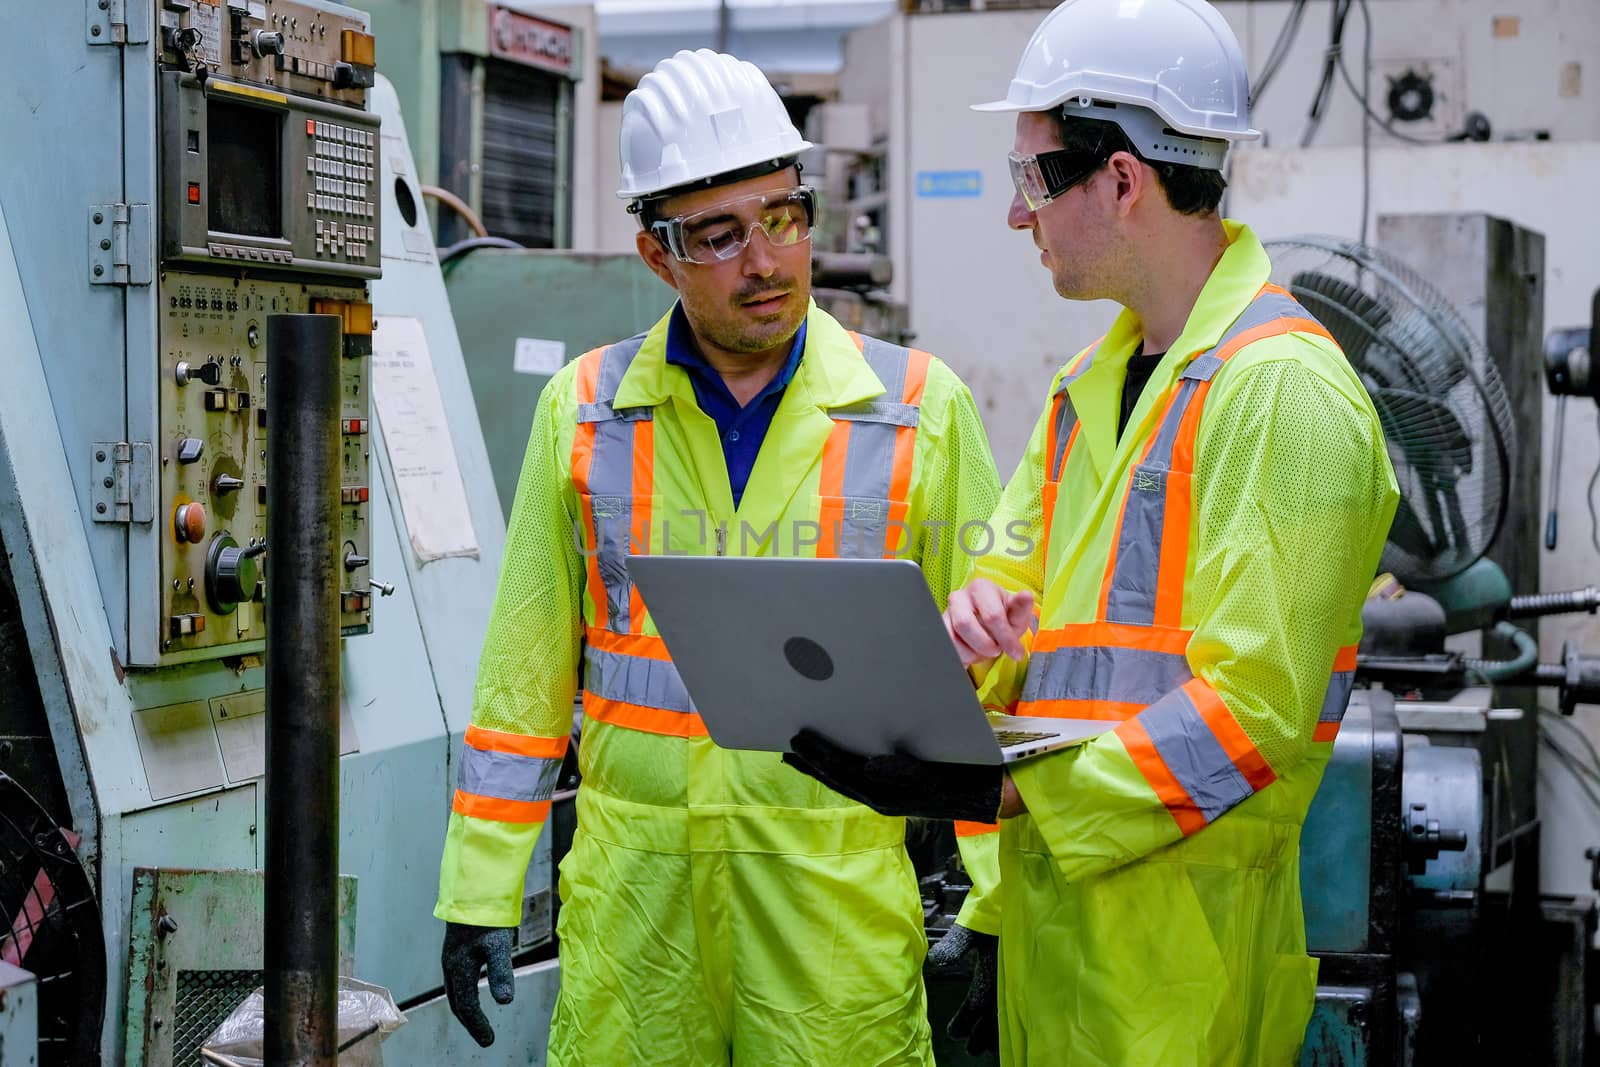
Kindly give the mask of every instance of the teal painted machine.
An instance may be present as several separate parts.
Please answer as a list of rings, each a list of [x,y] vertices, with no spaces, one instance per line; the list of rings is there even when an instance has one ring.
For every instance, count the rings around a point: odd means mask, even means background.
[[[384,1046],[392,1064],[540,1063],[557,980],[549,955],[551,875],[548,844],[531,863],[515,1005],[489,1008],[502,1040],[480,1051],[450,1017],[439,994],[441,925],[431,917],[437,867],[479,647],[503,547],[504,523],[395,93],[376,74],[365,14],[317,0],[85,0],[0,8],[0,136],[8,161],[0,175],[0,715],[0,943],[39,983],[7,978],[10,1006],[36,1001],[39,1063],[192,1064],[200,1041],[260,978],[264,745],[263,557],[249,553],[265,537],[267,315],[316,310],[343,316],[341,620],[341,969],[389,988],[411,1018]],[[24,1024],[7,1017],[6,1063]]]

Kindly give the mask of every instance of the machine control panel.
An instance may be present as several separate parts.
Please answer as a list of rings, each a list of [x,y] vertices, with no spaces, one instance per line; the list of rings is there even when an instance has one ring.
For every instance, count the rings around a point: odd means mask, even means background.
[[[201,82],[195,75],[170,70],[162,74],[161,97],[163,111],[161,249],[164,259],[286,270],[305,270],[367,278],[379,275],[378,120],[365,111],[213,77]]]
[[[168,68],[187,73],[204,72],[262,86],[276,86],[289,93],[318,97],[362,108],[365,90],[375,84],[375,43],[364,26],[312,5],[261,0],[163,0],[160,15],[162,63]]]
[[[380,275],[379,120],[367,107],[367,88],[374,83],[374,43],[361,13],[337,5],[273,0],[161,0],[159,9],[157,229],[160,261],[156,286],[157,356],[154,372],[156,509],[151,552],[156,588],[134,598],[143,620],[131,659],[138,665],[160,665],[259,650],[265,639],[266,576],[273,564],[267,531],[271,413],[265,397],[273,372],[267,344],[270,315],[289,313],[335,314],[343,322],[339,420],[327,428],[340,441],[339,489],[328,505],[339,508],[338,609],[344,635],[367,633],[372,628],[370,394],[373,318],[367,281]]]
[[[262,607],[271,551],[266,543],[267,447],[272,415],[265,402],[270,373],[265,334],[269,314],[314,312],[341,315],[346,325],[341,367],[341,413],[336,429],[341,441],[340,535],[341,623],[345,634],[367,633],[371,626],[368,504],[370,500],[369,396],[372,313],[361,290],[170,271],[161,277],[160,444],[157,449],[161,537],[161,651],[167,655],[265,638]]]

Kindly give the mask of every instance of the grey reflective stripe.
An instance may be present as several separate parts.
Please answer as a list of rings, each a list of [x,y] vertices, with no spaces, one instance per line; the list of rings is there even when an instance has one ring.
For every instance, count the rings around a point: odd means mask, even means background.
[[[1216,354],[1245,332],[1284,317],[1309,317],[1304,308],[1290,297],[1270,292],[1260,295],[1248,305],[1213,348],[1192,359],[1180,376],[1180,387],[1163,418],[1143,462],[1132,470],[1117,542],[1112,580],[1107,598],[1106,619],[1113,622],[1144,625],[1154,624],[1156,595],[1159,586],[1167,484],[1179,431],[1201,382],[1210,381],[1225,362]]]
[[[1121,522],[1112,582],[1107,596],[1106,619],[1111,622],[1150,626],[1154,624],[1169,470],[1146,464],[1135,467],[1131,475]]]
[[[1154,441],[1146,457],[1145,463],[1164,469],[1171,467],[1177,436],[1183,419],[1199,385],[1195,380],[1183,381],[1166,417],[1158,428]]]
[[[870,401],[828,410],[828,414],[834,419],[855,422],[885,423],[897,426],[916,427],[919,421],[919,408],[915,405],[877,401]]]
[[[1138,715],[1137,720],[1144,728],[1168,768],[1208,823],[1251,796],[1254,791],[1235,765],[1185,692],[1176,690]]]
[[[1111,646],[1080,646],[1061,648],[1032,655],[1029,660],[1022,697],[1023,701],[1064,700],[1086,700],[1151,705],[1193,678],[1185,655]]]
[[[1225,361],[1208,352],[1193,359],[1180,375],[1180,379],[1186,382],[1201,381],[1210,381],[1223,365]]]
[[[650,418],[650,408],[614,410],[612,402],[625,373],[642,346],[644,338],[642,334],[605,348],[600,360],[594,403],[580,405],[579,422],[595,423],[594,446],[588,480],[591,513],[597,544],[593,547],[607,603],[607,628],[617,632],[628,632],[630,620],[631,586],[626,565],[632,521],[635,422]]]
[[[651,419],[652,411],[648,408],[614,410],[612,403],[624,375],[644,343],[647,334],[639,334],[603,349],[596,383],[595,402],[578,404],[577,423],[597,423],[617,420],[638,421]]]
[[[1078,421],[1073,403],[1064,390],[1057,390],[1057,407],[1055,423],[1055,447],[1047,478],[1051,481],[1059,481],[1062,476],[1065,457],[1072,431]]]
[[[522,756],[509,753],[479,750],[469,745],[464,748],[458,779],[458,787],[461,791],[480,796],[516,801],[533,802],[550,800],[558,779],[563,760]]]
[[[1268,292],[1257,296],[1227,329],[1217,343],[1205,353],[1192,360],[1181,376],[1187,380],[1210,380],[1225,362],[1215,355],[1245,332],[1282,318],[1312,318],[1305,308],[1291,297],[1283,294]]]
[[[691,713],[695,710],[675,666],[669,661],[597,649],[592,646],[585,646],[586,669],[582,685],[585,691],[599,698],[676,712]]]
[[[891,401],[899,402],[903,397],[910,352],[907,348],[863,334],[859,335],[862,342],[862,356],[885,387],[885,396]]]
[[[1059,396],[1066,392],[1069,386],[1092,367],[1100,342],[1096,341],[1077,367],[1063,375],[1056,388],[1055,395]]]
[[[861,334],[862,355],[885,388],[884,399],[828,412],[830,416],[852,422],[846,449],[841,494],[845,498],[841,518],[841,529],[836,543],[838,555],[845,558],[874,558],[883,556],[887,540],[892,476],[899,427],[916,426],[919,407],[899,401],[904,395],[910,357],[910,349]]]
[[[1340,723],[1346,711],[1353,687],[1354,671],[1333,672],[1319,715],[1319,723]]]

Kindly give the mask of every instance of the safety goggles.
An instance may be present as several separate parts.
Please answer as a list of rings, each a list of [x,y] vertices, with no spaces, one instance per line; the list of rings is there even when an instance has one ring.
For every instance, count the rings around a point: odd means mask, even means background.
[[[1110,158],[1101,149],[1091,150],[1060,149],[1026,156],[1012,152],[1008,155],[1012,180],[1029,211],[1036,212],[1088,178]]]
[[[652,221],[649,229],[678,260],[689,263],[708,264],[726,261],[741,254],[758,228],[773,247],[789,247],[808,241],[817,222],[816,194],[813,187],[802,185],[788,190],[760,193],[723,202],[693,213]]]

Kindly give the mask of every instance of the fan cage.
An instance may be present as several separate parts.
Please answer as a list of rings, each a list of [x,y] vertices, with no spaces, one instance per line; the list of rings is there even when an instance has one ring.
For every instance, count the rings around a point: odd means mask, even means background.
[[[1267,243],[1275,282],[1284,287],[1333,335],[1370,395],[1381,422],[1401,498],[1379,566],[1405,582],[1438,581],[1462,572],[1490,548],[1504,523],[1509,504],[1508,479],[1516,461],[1517,443],[1511,404],[1498,371],[1485,348],[1450,302],[1415,270],[1379,249],[1335,238],[1304,235]]]

